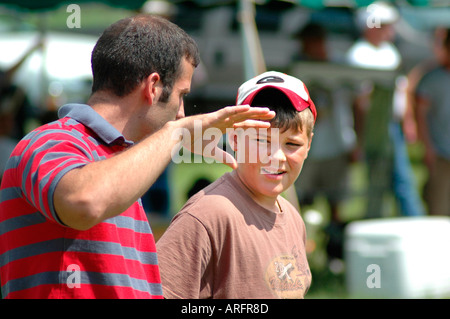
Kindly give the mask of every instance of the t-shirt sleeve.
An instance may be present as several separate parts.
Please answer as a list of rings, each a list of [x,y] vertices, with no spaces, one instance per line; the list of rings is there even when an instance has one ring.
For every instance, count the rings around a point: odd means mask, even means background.
[[[75,136],[74,133],[63,130],[50,130],[46,131],[37,131],[30,133],[14,151],[12,155],[19,169],[19,179],[21,182],[20,188],[27,201],[47,218],[57,223],[62,224],[57,215],[53,203],[53,195],[57,184],[63,175],[72,169],[83,166],[92,161],[88,146],[80,139]]]
[[[203,298],[208,289],[206,282],[201,282],[211,257],[211,245],[207,231],[203,224],[196,218],[188,213],[181,213],[176,216],[167,230],[157,243],[158,259],[160,270],[164,297],[168,299],[196,299]]]

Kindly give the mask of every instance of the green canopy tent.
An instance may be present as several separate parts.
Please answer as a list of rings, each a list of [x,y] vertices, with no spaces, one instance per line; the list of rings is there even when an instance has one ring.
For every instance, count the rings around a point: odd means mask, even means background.
[[[75,1],[65,0],[41,0],[37,1],[33,0],[0,0],[0,4],[6,5],[23,10],[30,10],[47,11],[52,10],[57,8],[63,4],[77,4],[95,2],[102,3],[116,7],[134,10],[141,8],[145,0],[129,0],[125,1],[121,0],[98,0],[94,1],[90,0],[79,0]]]
[[[67,0],[42,0],[38,1],[32,0],[1,0],[0,3],[4,4],[8,4],[25,9],[34,10],[45,10],[52,9],[64,3],[77,3],[96,2],[105,3],[117,7],[132,9],[139,9],[147,0],[130,0],[126,1],[122,0],[98,0],[94,1],[90,0],[79,0],[75,1]],[[291,1],[284,1],[312,8],[322,8],[326,6],[344,5],[351,5],[357,7],[367,6],[375,0],[354,0],[350,1],[336,0],[289,0]],[[449,0],[390,0],[389,2],[396,4],[407,4],[421,6],[428,6],[449,4]],[[213,6],[227,4],[240,1],[238,0],[190,0],[200,6]],[[177,3],[186,2],[186,0],[170,0],[170,2]],[[257,3],[266,3],[273,0],[258,0]]]

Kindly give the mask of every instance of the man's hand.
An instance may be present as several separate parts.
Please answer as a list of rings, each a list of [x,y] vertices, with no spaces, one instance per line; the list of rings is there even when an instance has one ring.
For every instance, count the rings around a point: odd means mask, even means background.
[[[267,108],[255,107],[251,107],[247,105],[241,105],[239,106],[229,106],[215,112],[188,117],[179,120],[181,125],[180,130],[177,134],[182,134],[183,138],[182,145],[191,152],[211,158],[219,162],[227,165],[234,169],[238,166],[235,159],[232,155],[218,147],[221,136],[226,133],[226,129],[237,128],[270,128],[269,121],[275,116],[275,112]]]

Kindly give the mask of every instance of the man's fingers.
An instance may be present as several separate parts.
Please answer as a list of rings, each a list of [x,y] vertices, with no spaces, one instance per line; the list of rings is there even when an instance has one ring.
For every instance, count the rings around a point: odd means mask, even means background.
[[[237,129],[238,128],[244,128],[242,129],[249,128],[270,128],[270,123],[265,121],[251,120],[247,120],[243,121],[236,123],[233,124],[233,128]]]
[[[241,121],[247,119],[251,119],[270,120],[275,116],[275,112],[270,110],[269,108],[263,107],[251,107],[247,105],[241,105],[237,106],[228,106],[218,111],[217,111],[219,119],[229,119],[232,121]]]
[[[229,153],[217,147],[211,156],[214,160],[220,163],[226,164],[228,166],[233,169],[236,169],[237,167],[237,162],[235,158]]]
[[[267,108],[263,107],[251,107],[245,105],[241,106],[229,106],[222,109],[216,112],[216,118],[210,125],[214,127],[220,128],[222,131],[226,128],[247,127],[261,127],[263,128],[270,127],[270,124],[266,121],[269,121],[275,117],[275,112]]]

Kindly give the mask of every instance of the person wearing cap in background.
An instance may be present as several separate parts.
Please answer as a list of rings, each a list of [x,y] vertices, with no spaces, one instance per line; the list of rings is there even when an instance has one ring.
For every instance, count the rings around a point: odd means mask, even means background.
[[[397,69],[401,63],[401,56],[394,44],[392,43],[395,33],[393,25],[398,19],[399,15],[396,9],[383,2],[379,1],[365,7],[358,9],[356,13],[356,22],[358,26],[362,31],[362,38],[356,41],[347,53],[347,60],[351,65],[382,69]]]
[[[406,216],[421,216],[426,214],[416,184],[408,155],[403,128],[408,127],[413,120],[411,111],[406,109],[406,77],[399,76],[395,80],[395,86],[388,81],[387,84],[372,82],[364,83],[363,88],[355,102],[354,112],[355,116],[355,127],[358,138],[358,145],[366,161],[368,169],[368,197],[366,217],[371,218],[383,217],[384,196],[389,190],[393,191],[400,209],[400,214]],[[357,41],[350,49],[347,54],[348,63],[353,66],[372,69],[391,71],[398,71],[401,64],[401,56],[392,42],[394,37],[394,24],[399,18],[399,14],[396,8],[384,2],[379,1],[357,11],[358,25],[362,28],[363,38]]]
[[[311,282],[311,275],[305,250],[306,234],[304,223],[298,211],[280,195],[292,185],[299,175],[311,145],[314,125],[317,113],[306,86],[298,79],[282,73],[271,71],[257,76],[242,84],[238,90],[237,103],[268,107],[276,113],[269,130],[236,130],[228,135],[229,141],[236,153],[237,167],[191,197],[174,219],[157,243],[163,287],[164,298],[206,298],[229,299],[254,298],[304,298]]]

